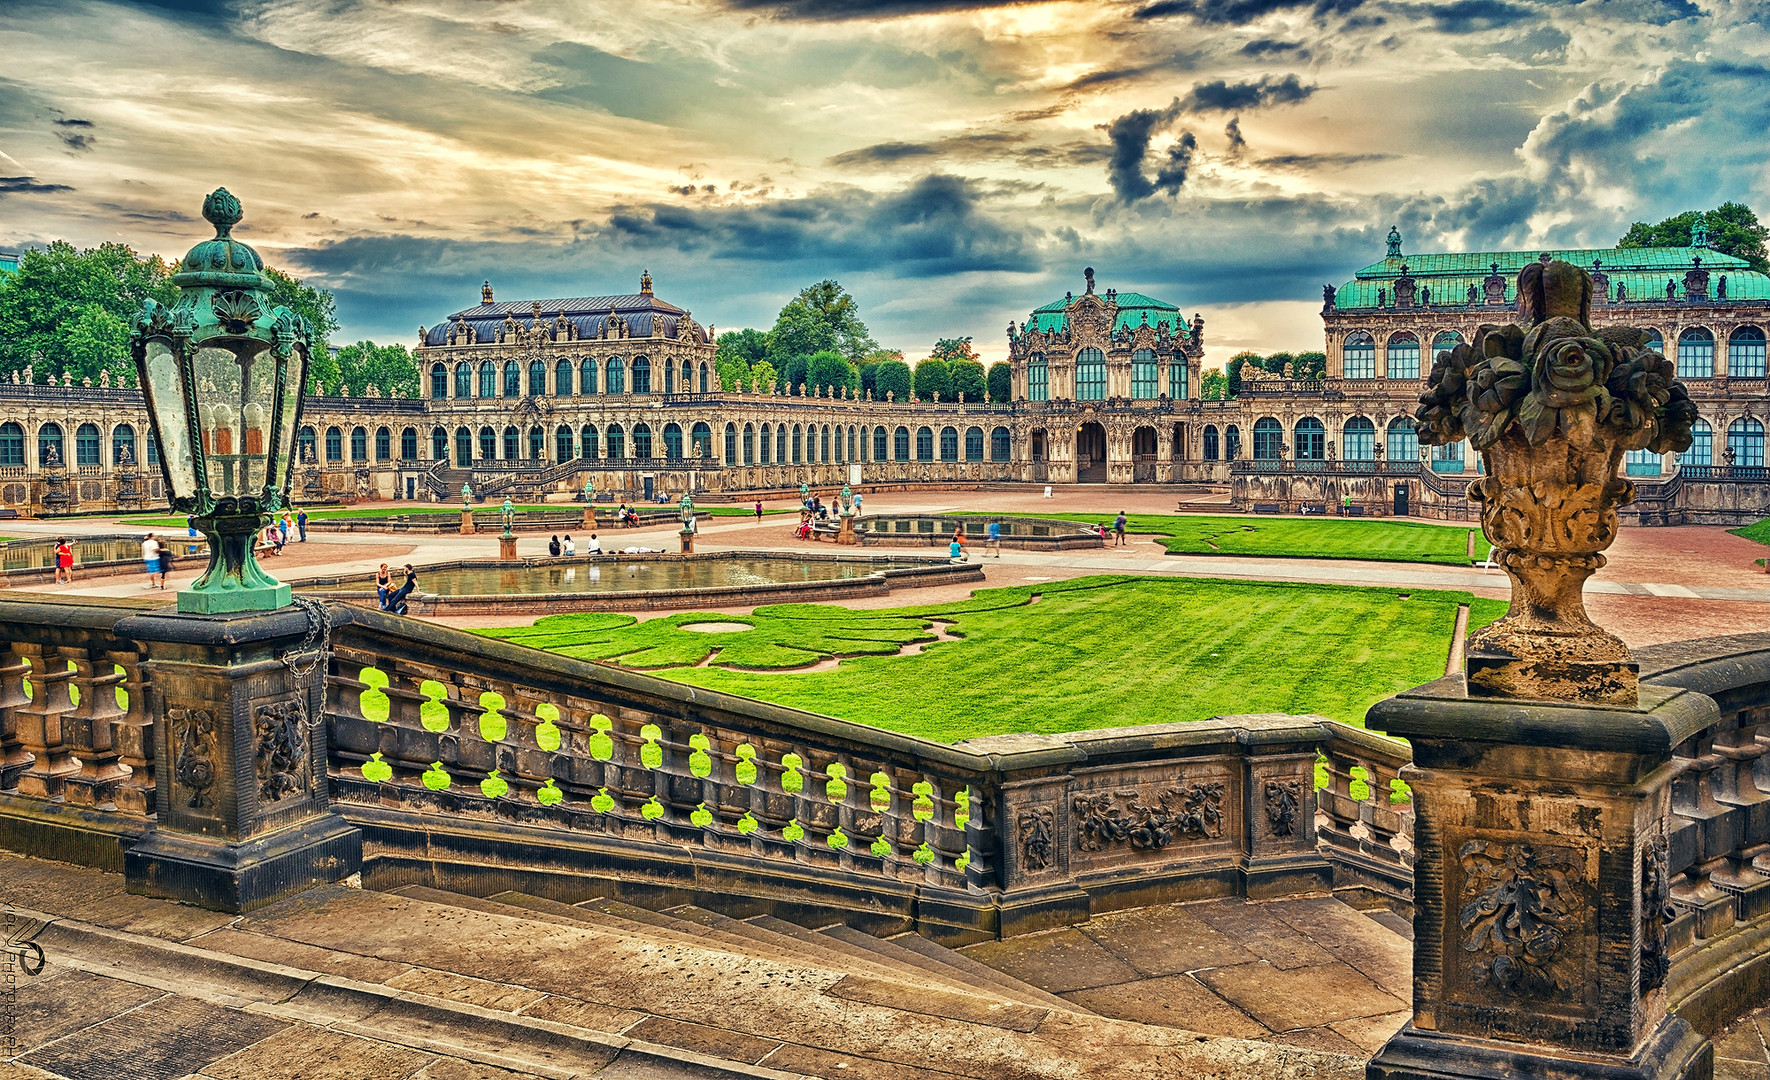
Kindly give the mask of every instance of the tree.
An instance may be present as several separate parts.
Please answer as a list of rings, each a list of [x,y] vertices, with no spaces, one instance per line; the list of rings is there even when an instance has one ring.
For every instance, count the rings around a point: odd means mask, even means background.
[[[806,382],[812,394],[825,387],[840,391],[858,385],[857,371],[841,354],[834,351],[824,351],[810,357],[807,367],[808,371]]]
[[[933,402],[953,400],[953,387],[950,366],[944,361],[931,358],[920,361],[914,370],[914,389],[918,399]]]
[[[719,386],[722,391],[735,391],[742,385],[747,385],[751,378],[752,367],[739,356],[715,356],[715,373],[719,381]]]
[[[900,359],[882,362],[875,368],[875,400],[886,400],[888,395],[894,395],[893,400],[902,402],[908,399],[912,386],[912,371],[905,362]]]
[[[734,358],[742,361],[745,369],[766,358],[768,351],[768,335],[762,331],[750,328],[728,331],[719,335],[716,344],[716,358]]]
[[[360,341],[340,349],[334,359],[338,372],[339,384],[348,389],[351,396],[362,396],[369,385],[375,386],[383,396],[392,396],[396,391],[401,397],[412,398],[419,396],[420,388],[419,372],[412,358],[403,345],[380,346],[370,341]],[[336,393],[339,385],[326,385],[327,393]]]
[[[127,347],[130,323],[149,297],[169,306],[176,298],[176,289],[170,282],[171,268],[156,256],[141,257],[125,245],[110,243],[82,251],[61,240],[44,249],[28,250],[22,255],[16,272],[0,278],[0,372],[19,371],[28,364],[43,376],[62,369],[77,378],[98,376],[105,369],[118,376],[134,371]]]
[[[1215,369],[1206,369],[1202,375],[1201,395],[1204,400],[1222,400],[1229,395],[1228,379],[1222,370]]]
[[[810,355],[802,353],[796,353],[774,359],[775,364],[779,369],[782,386],[790,393],[795,388],[806,384],[809,376]]]
[[[948,338],[938,339],[931,354],[932,358],[948,361],[961,360],[979,360],[978,355],[972,347],[973,338],[968,336],[960,338]]]
[[[1700,221],[1709,228],[1708,248],[1746,260],[1757,272],[1770,273],[1770,260],[1766,251],[1766,240],[1770,233],[1749,207],[1737,202],[1727,202],[1710,211],[1687,211],[1652,225],[1645,222],[1634,222],[1617,244],[1618,248],[1690,246],[1695,225]]]
[[[980,403],[984,401],[987,387],[985,370],[981,362],[975,359],[960,358],[952,361],[950,367],[951,387],[955,400]]]
[[[1226,366],[1226,380],[1229,397],[1234,397],[1239,394],[1241,387],[1241,372],[1246,363],[1251,362],[1257,366],[1261,366],[1261,357],[1256,353],[1244,351],[1236,354],[1230,358]]]
[[[1296,357],[1291,352],[1281,351],[1267,356],[1258,361],[1258,366],[1271,374],[1288,377],[1293,377]],[[1286,370],[1287,366],[1292,366],[1292,372],[1288,375]]]
[[[775,326],[767,336],[767,357],[778,368],[785,368],[784,359],[794,355],[809,356],[821,351],[832,350],[851,360],[858,360],[879,347],[858,317],[858,304],[835,280],[827,279],[804,289],[779,312]]]
[[[1326,353],[1318,351],[1307,351],[1296,354],[1293,367],[1295,377],[1299,379],[1319,380],[1326,377]]]
[[[891,360],[902,361],[903,357],[901,352],[883,349],[875,349],[866,354],[860,361],[858,368],[860,390],[863,394],[869,391],[873,392],[875,398],[880,397],[876,384],[876,375],[879,365]]]
[[[1010,403],[1012,396],[1012,376],[1010,363],[1006,361],[998,361],[989,367],[987,377],[987,389],[990,402],[1000,404]]]
[[[772,363],[765,359],[757,362],[749,369],[748,387],[751,392],[759,392],[778,385],[779,376]]]

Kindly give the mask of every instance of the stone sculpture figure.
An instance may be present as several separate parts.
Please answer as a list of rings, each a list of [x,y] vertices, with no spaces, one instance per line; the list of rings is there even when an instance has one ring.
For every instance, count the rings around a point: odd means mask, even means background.
[[[679,503],[683,531],[688,532],[696,531],[695,505],[691,493],[685,491]]]
[[[463,510],[471,510],[472,490],[470,482],[464,482],[461,489],[461,495],[463,502]]]
[[[1468,497],[1480,503],[1483,527],[1513,585],[1509,615],[1469,636],[1468,673],[1470,694],[1630,704],[1637,702],[1635,667],[1623,642],[1589,622],[1582,601],[1583,582],[1606,561],[1601,553],[1616,539],[1617,508],[1634,500],[1634,484],[1616,474],[1624,451],[1646,449],[1656,454],[1688,450],[1697,413],[1670,361],[1647,346],[1648,332],[1631,327],[1591,327],[1592,280],[1585,270],[1559,260],[1526,266],[1516,281],[1521,324],[1483,324],[1472,341],[1438,355],[1416,417],[1421,447],[1467,441],[1484,456],[1485,474],[1469,485]]]
[[[500,516],[503,527],[503,536],[512,536],[515,512],[511,499],[506,497],[500,509]]]

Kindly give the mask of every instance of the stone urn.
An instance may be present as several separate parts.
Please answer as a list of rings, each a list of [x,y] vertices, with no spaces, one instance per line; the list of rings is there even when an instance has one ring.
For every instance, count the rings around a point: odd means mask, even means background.
[[[1647,332],[1622,326],[1595,330],[1590,324],[1591,277],[1579,267],[1558,261],[1528,265],[1518,277],[1520,323],[1480,326],[1473,341],[1438,355],[1416,420],[1421,444],[1444,445],[1466,438],[1482,455],[1486,474],[1469,485],[1468,496],[1480,504],[1483,527],[1513,585],[1507,616],[1469,636],[1467,674],[1470,695],[1634,705],[1638,701],[1636,669],[1625,643],[1592,623],[1583,606],[1583,583],[1601,566],[1618,529],[1617,509],[1634,499],[1634,484],[1618,475],[1624,451],[1645,448],[1657,453],[1688,449],[1696,410],[1666,357],[1646,347]]]

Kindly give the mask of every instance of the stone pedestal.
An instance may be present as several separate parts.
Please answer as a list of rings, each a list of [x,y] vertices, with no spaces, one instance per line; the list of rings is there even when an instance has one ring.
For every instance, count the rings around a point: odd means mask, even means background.
[[[582,528],[594,531],[597,527],[594,506],[586,502],[584,509],[582,524]]]
[[[845,515],[840,518],[839,530],[836,539],[836,543],[842,545],[856,545],[858,541],[852,515]]]
[[[513,535],[500,535],[499,540],[499,559],[505,561],[514,561],[518,559],[516,547],[518,539]]]
[[[682,553],[694,553],[695,534],[694,530],[685,528],[679,531]]]
[[[324,664],[300,683],[282,659],[291,648],[301,649],[309,626],[307,613],[291,607],[273,612],[213,616],[139,615],[118,622],[116,633],[144,645],[158,760],[155,827],[124,856],[128,891],[231,912],[247,911],[303,889],[349,877],[361,870],[361,833],[329,809],[323,693]]]
[[[1635,706],[1470,698],[1463,677],[1451,676],[1376,705],[1366,726],[1409,739],[1415,762],[1401,773],[1413,792],[1416,820],[1414,1019],[1370,1061],[1368,1080],[1538,1077],[1631,1080],[1706,1080],[1712,1073],[1713,1046],[1666,1010],[1668,829],[1674,746],[1718,719],[1713,700],[1688,691],[1643,685]]]
[[[466,535],[476,534],[476,526],[471,509],[463,509],[461,512],[461,520],[460,533]]]

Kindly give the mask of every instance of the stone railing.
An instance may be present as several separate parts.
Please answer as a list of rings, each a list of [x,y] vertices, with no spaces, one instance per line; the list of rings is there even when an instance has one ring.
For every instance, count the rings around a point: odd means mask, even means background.
[[[1335,893],[1362,894],[1374,902],[1405,910],[1411,907],[1413,893],[1413,811],[1406,789],[1397,784],[1401,771],[1412,759],[1407,744],[1338,721],[1323,721],[1325,736],[1320,749],[1328,783],[1316,791],[1317,838],[1322,852],[1332,866]]]

